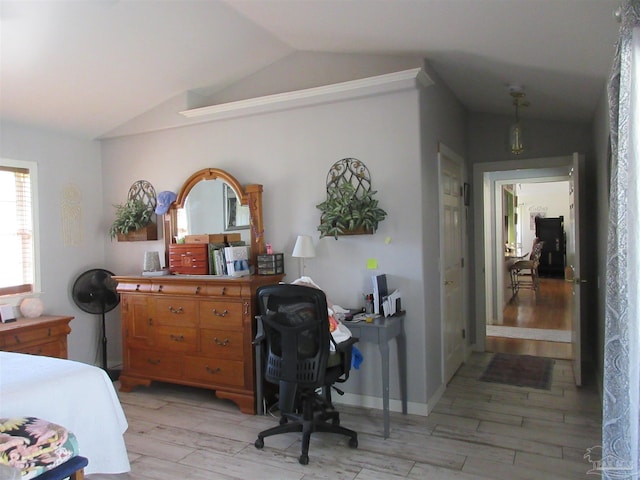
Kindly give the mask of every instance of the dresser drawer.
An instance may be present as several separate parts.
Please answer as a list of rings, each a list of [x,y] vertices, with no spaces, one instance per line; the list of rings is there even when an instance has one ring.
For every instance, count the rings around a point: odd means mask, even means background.
[[[152,287],[151,283],[147,282],[140,282],[138,283],[119,283],[117,287],[117,291],[121,293],[131,293],[135,292],[140,293],[146,293],[150,292]]]
[[[22,344],[40,341],[65,335],[69,332],[68,326],[57,325],[59,326],[49,326],[51,327],[43,326],[27,330],[16,331],[6,335],[3,343],[7,346],[14,346],[18,347]]]
[[[197,342],[196,338],[197,334],[197,330],[195,327],[173,326],[161,326],[156,328],[155,339],[155,345],[161,350],[166,350],[176,352],[195,352],[197,347]]]
[[[238,329],[242,329],[243,307],[243,303],[238,301],[201,301],[199,314],[200,316],[200,326],[204,328]]]
[[[6,349],[6,351],[43,356],[66,358],[66,355],[62,355],[60,341],[51,341],[53,342],[48,342],[32,344],[28,346],[14,345]]]
[[[244,366],[242,361],[238,361],[190,356],[185,356],[185,379],[201,382],[213,385],[227,385],[240,387],[244,386]]]
[[[227,284],[222,284],[212,283],[207,285],[205,291],[207,296],[214,297],[241,297],[243,294],[243,285]],[[245,286],[244,293],[246,296],[250,296],[250,292]]]
[[[200,337],[200,352],[203,356],[235,360],[242,360],[244,357],[244,345],[243,341],[244,337],[243,333],[240,331],[216,330],[212,329],[202,329]]]
[[[180,297],[171,297],[161,298],[155,297],[154,304],[155,309],[153,317],[157,325],[162,325],[169,326],[173,325],[182,326],[196,326],[198,315],[198,302],[197,300]]]
[[[182,361],[183,356],[180,354],[173,354],[156,350],[134,349],[127,349],[127,354],[129,358],[128,366],[132,373],[136,373],[159,378],[169,377],[177,379],[181,377],[182,371]]]
[[[166,282],[159,282],[155,283],[152,289],[153,293],[156,293],[168,295],[187,295],[191,296],[196,295],[203,295],[206,291],[205,286],[197,282],[191,283],[173,283],[168,281]]]

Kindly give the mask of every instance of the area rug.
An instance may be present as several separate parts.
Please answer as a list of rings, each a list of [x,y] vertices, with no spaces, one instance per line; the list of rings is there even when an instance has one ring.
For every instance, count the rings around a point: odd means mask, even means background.
[[[480,378],[481,381],[499,383],[518,386],[549,390],[551,386],[552,376],[554,361],[553,359],[524,355],[519,355],[500,353],[496,353]]]

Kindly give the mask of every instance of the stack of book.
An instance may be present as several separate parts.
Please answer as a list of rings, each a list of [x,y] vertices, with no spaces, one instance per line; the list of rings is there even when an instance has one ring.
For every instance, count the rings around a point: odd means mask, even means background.
[[[224,244],[209,244],[209,273],[212,275],[220,275],[240,277],[250,274],[249,260],[250,256],[249,251],[251,247],[244,245],[234,245],[228,246]]]

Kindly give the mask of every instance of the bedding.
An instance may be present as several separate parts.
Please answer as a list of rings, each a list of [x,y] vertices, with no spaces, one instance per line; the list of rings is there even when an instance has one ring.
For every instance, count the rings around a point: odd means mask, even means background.
[[[55,358],[0,351],[0,418],[38,417],[63,426],[74,434],[77,439],[79,454],[88,458],[89,463],[85,470],[86,474],[97,473],[114,474],[128,472],[130,468],[123,435],[128,427],[127,421],[111,381],[103,370],[83,363]]]
[[[47,471],[52,469],[77,455],[78,449],[77,441],[74,434],[62,426],[52,423],[47,420],[31,417],[21,418],[0,418],[0,463],[14,468],[21,472],[21,480],[28,480],[34,478]]]

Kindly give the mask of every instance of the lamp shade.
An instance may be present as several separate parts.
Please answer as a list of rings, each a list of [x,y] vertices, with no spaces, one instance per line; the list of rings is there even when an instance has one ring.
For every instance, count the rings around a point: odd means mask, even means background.
[[[298,235],[292,254],[292,257],[301,258],[311,258],[315,257],[315,249],[313,245],[311,237],[308,235]]]

